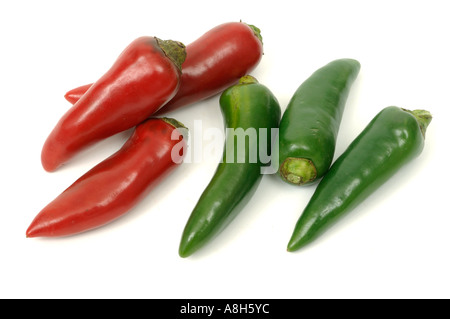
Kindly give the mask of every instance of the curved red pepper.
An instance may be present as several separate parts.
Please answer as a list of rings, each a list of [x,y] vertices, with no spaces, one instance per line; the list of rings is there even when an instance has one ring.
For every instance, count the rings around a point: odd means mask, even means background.
[[[186,144],[185,138],[174,134],[172,139],[172,132],[182,125],[171,119],[156,119],[152,118],[137,126],[133,134],[120,150],[113,155],[96,166],[80,178],[41,211],[32,222],[26,233],[27,237],[54,237],[71,235],[95,228],[110,222],[127,212],[146,196],[149,191],[167,174],[181,162]],[[172,158],[172,153],[179,157],[175,162]],[[175,140],[179,136],[182,140]]]
[[[53,171],[83,149],[98,141],[133,127],[143,121],[154,113],[175,95],[179,87],[181,72],[180,68],[185,56],[185,48],[181,43],[172,41],[163,41],[153,37],[141,37],[132,42],[122,53],[108,72],[95,82],[83,96],[60,120],[45,142],[41,157],[43,167],[48,171]]]
[[[241,77],[250,73],[259,63],[263,54],[263,47],[259,29],[241,22],[232,22],[220,25],[207,32],[194,42],[186,46],[187,57],[182,66],[183,72],[179,91],[157,114],[161,114],[212,96],[221,92],[230,86],[238,82]],[[85,85],[66,92],[65,97],[69,102],[74,103],[89,89],[90,85]]]

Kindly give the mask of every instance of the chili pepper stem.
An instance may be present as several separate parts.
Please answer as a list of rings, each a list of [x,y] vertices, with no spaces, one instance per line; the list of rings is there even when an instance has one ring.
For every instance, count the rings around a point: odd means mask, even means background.
[[[425,137],[426,130],[432,119],[432,116],[430,112],[425,110],[421,110],[421,109],[411,111],[411,110],[406,109],[402,108],[403,111],[410,113],[415,116],[418,122],[423,136]]]
[[[184,44],[180,42],[171,40],[162,40],[156,37],[155,36],[156,42],[157,40],[158,45],[167,57],[177,66],[179,70],[182,70],[182,65],[186,58],[186,48]]]
[[[259,83],[257,79],[254,77],[250,75],[246,75],[242,77],[241,77],[238,83],[239,84],[250,84]]]
[[[281,164],[280,171],[282,178],[291,183],[297,185],[302,185],[310,182],[316,179],[317,173],[316,167],[314,165],[310,160],[303,158],[297,158],[289,157]]]
[[[160,119],[167,123],[171,125],[176,128],[180,128],[187,129],[187,127],[182,123],[173,118],[169,118],[165,117]]]
[[[189,137],[189,131],[187,127],[184,124],[173,118],[162,117],[161,120],[176,128],[178,131],[183,137],[183,138],[187,140]]]
[[[254,25],[246,24],[247,26],[251,28],[256,37],[258,38],[261,43],[262,44],[263,44],[263,40],[261,34],[261,30],[255,26]]]

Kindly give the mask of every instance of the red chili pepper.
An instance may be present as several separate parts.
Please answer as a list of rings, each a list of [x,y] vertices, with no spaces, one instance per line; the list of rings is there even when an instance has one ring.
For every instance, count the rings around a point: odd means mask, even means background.
[[[217,26],[186,47],[187,57],[182,66],[183,70],[180,88],[178,92],[157,114],[165,113],[186,105],[205,99],[221,92],[230,86],[238,82],[241,77],[250,73],[259,63],[263,54],[262,40],[259,28],[240,22],[232,22]],[[74,103],[89,89],[90,85],[85,85],[66,92],[65,97],[69,102]]]
[[[135,126],[150,116],[174,96],[179,88],[181,73],[181,65],[185,58],[185,47],[181,43],[169,40],[165,41],[152,37],[141,37],[132,42],[122,53],[111,68],[96,82],[92,86],[60,120],[45,142],[41,157],[43,167],[48,171],[53,171],[83,149],[98,141]]]
[[[181,162],[186,144],[186,139],[182,135],[182,124],[172,119],[161,119],[151,118],[136,127],[134,133],[119,151],[93,168],[80,178],[41,211],[32,222],[26,233],[27,237],[54,237],[71,235],[96,228],[110,222],[127,212],[146,196],[149,191],[167,174]],[[173,134],[176,129],[179,134]],[[180,136],[182,140],[177,140]]]

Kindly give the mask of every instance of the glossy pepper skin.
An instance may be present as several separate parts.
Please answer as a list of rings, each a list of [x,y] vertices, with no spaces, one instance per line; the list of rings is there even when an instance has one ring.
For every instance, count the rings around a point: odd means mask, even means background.
[[[182,124],[172,119],[163,119],[151,118],[138,125],[132,135],[119,151],[93,168],[75,182],[40,212],[35,218],[26,232],[26,237],[58,237],[72,235],[102,226],[116,219],[129,211],[149,193],[152,188],[156,185],[181,162],[186,144],[185,137],[179,135],[178,129],[186,135],[186,131]]]
[[[96,82],[89,89],[83,96],[60,120],[47,139],[42,150],[41,158],[44,169],[48,171],[53,171],[66,162],[83,149],[94,143],[135,126],[153,114],[173,97],[179,88],[181,73],[181,64],[185,57],[185,48],[181,43],[169,40],[165,41],[152,37],[141,37],[132,42],[122,53],[111,68]]]
[[[331,62],[316,71],[306,80],[299,87],[291,99],[281,119],[279,137],[279,173],[283,180],[291,184],[298,185],[309,184],[323,176],[329,168],[332,162],[335,150],[337,136],[349,91],[360,70],[360,65],[358,61],[351,59],[340,59]]]
[[[192,43],[186,46],[187,57],[182,66],[183,69],[180,88],[176,95],[157,114],[165,113],[207,98],[217,94],[239,81],[241,77],[251,72],[259,63],[263,54],[263,46],[260,31],[257,27],[240,22],[231,22],[217,26],[209,31]],[[86,92],[90,85],[85,85],[65,93],[65,97],[69,102],[74,103]]]
[[[260,140],[267,146],[270,153],[271,139],[271,128],[278,128],[281,112],[277,99],[266,87],[258,83],[256,79],[250,76],[244,76],[239,83],[224,91],[220,98],[220,106],[224,117],[225,127],[228,128],[222,162],[218,166],[214,175],[207,187],[202,194],[191,214],[183,233],[178,253],[182,257],[188,257],[198,250],[225,228],[246,204],[250,199],[258,186],[262,176],[261,169],[266,163],[262,163],[260,155],[252,160],[251,149],[259,151]],[[247,132],[253,130],[258,141],[250,139],[244,145],[235,140],[235,136],[230,128]],[[260,129],[265,129],[268,134],[264,136],[260,136]]]
[[[399,169],[419,155],[423,151],[426,129],[431,120],[430,113],[422,110],[410,111],[392,106],[384,109],[373,119],[363,131],[351,144],[343,154],[339,157],[319,184],[316,190],[297,223],[288,246],[288,251],[298,250],[318,237],[341,217],[353,209],[395,174]]]

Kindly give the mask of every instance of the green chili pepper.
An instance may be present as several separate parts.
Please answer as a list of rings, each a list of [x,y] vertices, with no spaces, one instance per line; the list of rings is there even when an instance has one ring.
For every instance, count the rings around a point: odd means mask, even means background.
[[[354,208],[396,173],[400,168],[420,154],[424,148],[425,132],[432,118],[428,111],[420,110],[411,111],[392,106],[384,109],[377,115],[336,161],[319,184],[317,188],[296,225],[288,246],[288,251],[294,251],[299,249],[315,239],[329,227]]]
[[[224,91],[220,98],[220,105],[227,131],[223,158],[209,184],[201,196],[190,216],[183,233],[178,253],[182,257],[188,257],[203,246],[225,228],[251,198],[257,187],[262,177],[261,168],[269,163],[261,158],[260,154],[270,155],[272,128],[278,128],[281,115],[281,110],[277,100],[268,88],[258,83],[256,79],[250,76],[243,76],[239,83]],[[237,138],[240,135],[248,135],[244,139],[244,143]],[[236,134],[239,130],[242,134]]]
[[[334,155],[337,136],[349,91],[360,70],[360,65],[358,61],[351,59],[340,59],[331,62],[313,73],[297,90],[290,101],[281,119],[279,137],[279,173],[283,180],[291,184],[300,185],[308,184],[321,177],[326,173],[330,166]]]

